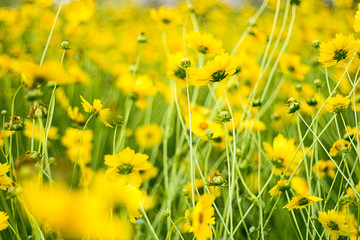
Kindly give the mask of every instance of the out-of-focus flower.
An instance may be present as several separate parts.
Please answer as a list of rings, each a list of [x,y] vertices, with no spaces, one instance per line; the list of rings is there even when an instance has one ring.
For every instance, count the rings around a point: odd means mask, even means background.
[[[326,111],[331,112],[329,113],[334,113],[338,114],[345,111],[350,103],[350,101],[348,97],[338,94],[334,97],[329,98],[327,103],[325,107]]]
[[[141,147],[144,148],[150,148],[161,143],[162,139],[162,131],[158,124],[153,123],[148,125],[140,126],[135,130],[135,135],[137,144]]]
[[[203,194],[205,195],[201,196],[195,207],[191,211],[186,209],[185,214],[186,221],[183,227],[184,232],[192,232],[197,239],[202,240],[206,240],[212,237],[213,235],[210,225],[215,225],[215,218],[213,217],[214,213],[214,208],[211,206],[215,199],[215,197],[207,194]]]
[[[187,42],[187,46],[192,49],[199,53],[209,56],[214,56],[223,53],[224,51],[222,47],[222,43],[221,41],[216,39],[210,34],[209,33],[191,32],[186,36]]]

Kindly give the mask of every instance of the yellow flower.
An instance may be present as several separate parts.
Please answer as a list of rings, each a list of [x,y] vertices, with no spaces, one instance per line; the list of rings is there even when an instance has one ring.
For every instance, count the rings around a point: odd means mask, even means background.
[[[12,186],[12,182],[11,178],[5,175],[5,174],[9,172],[10,167],[7,163],[1,164],[0,162],[0,189],[5,190],[6,190]]]
[[[301,59],[300,56],[292,54],[286,54],[286,53],[282,55],[282,56],[279,64],[282,72],[286,75],[301,81],[305,79],[305,75],[309,72],[310,68],[310,67],[301,63]]]
[[[329,98],[329,99],[325,107],[326,111],[327,111],[331,113],[338,113],[336,114],[343,112],[347,109],[349,104],[350,104],[350,99],[349,101],[348,97],[338,94],[334,97]]]
[[[221,136],[223,131],[224,131],[220,124],[215,122],[212,122],[208,120],[203,116],[197,112],[193,112],[192,117],[192,130],[193,134],[197,136],[202,137],[206,136],[207,131],[211,130],[212,134],[213,134],[212,138],[217,138]],[[189,129],[190,129],[190,123],[188,115],[187,117],[186,115],[185,120]]]
[[[295,176],[291,178],[291,188],[298,194],[305,194],[309,192],[309,185],[306,179],[305,179],[301,177]]]
[[[0,146],[2,146],[6,143],[5,142],[7,139],[12,133],[12,131],[8,131],[0,130]]]
[[[295,209],[301,209],[306,207],[307,206],[312,205],[316,202],[319,202],[323,200],[323,199],[318,197],[312,196],[308,196],[310,195],[306,194],[303,193],[299,195],[292,198],[290,202],[283,207],[283,208],[287,208],[289,211]]]
[[[26,137],[31,139],[32,138],[33,130],[33,121],[29,120],[30,119],[26,119],[24,120],[25,126],[24,133]],[[44,138],[45,134],[45,130],[44,129],[41,133],[41,129],[39,125],[40,124],[35,124],[34,133],[34,139],[39,141],[39,140]],[[48,140],[49,139],[55,140],[59,138],[58,132],[58,128],[53,126],[51,126],[49,130],[48,136]]]
[[[341,34],[337,34],[333,40],[327,42],[320,45],[320,55],[318,61],[322,63],[324,67],[329,67],[334,65],[339,61],[351,59],[356,53],[360,47],[359,41],[352,35],[345,36]]]
[[[135,187],[139,187],[142,183],[142,179],[139,172],[147,169],[151,167],[151,163],[147,161],[148,159],[148,155],[139,153],[134,153],[136,152],[128,147],[119,153],[111,155],[105,155],[105,164],[111,167],[105,171],[109,176],[115,179],[122,179]]]
[[[86,121],[85,117],[84,116],[84,115],[79,112],[79,108],[77,107],[72,108],[70,105],[67,109],[68,117],[69,115],[70,119],[80,125],[84,125]]]
[[[295,140],[291,139],[287,140],[282,134],[280,134],[274,138],[273,145],[271,145],[265,142],[263,143],[265,151],[266,151],[267,155],[272,162],[274,166],[273,165],[273,170],[275,174],[279,174],[283,172],[288,168],[286,175],[290,175],[294,172],[297,165],[301,160],[302,156],[299,150],[296,154],[297,148],[295,144]]]
[[[283,179],[279,181],[278,181],[276,185],[271,189],[270,188],[269,194],[272,196],[279,195],[288,188],[289,188],[288,184],[289,184],[288,180],[284,179]]]
[[[106,127],[112,127],[107,121],[106,119],[109,117],[110,113],[110,109],[108,108],[102,109],[102,107],[101,100],[95,98],[92,105],[88,102],[80,95],[81,101],[82,99],[82,104],[85,112],[90,112],[88,113],[95,114],[99,119],[99,120],[103,122]]]
[[[135,132],[136,141],[139,146],[143,148],[148,148],[152,147],[161,143],[162,139],[162,131],[158,124],[152,123],[152,124],[141,126],[138,127]]]
[[[150,11],[151,17],[154,20],[162,27],[164,27],[173,26],[181,23],[181,19],[179,15],[176,11],[169,9],[163,8],[165,7],[161,7],[157,10],[153,9]]]
[[[86,129],[83,134],[82,141],[81,141],[79,153],[78,152],[80,140],[82,134],[82,130],[77,129],[73,128],[67,128],[64,135],[61,140],[62,144],[67,148],[66,152],[71,161],[75,162],[77,158],[77,163],[81,165],[85,165],[90,162],[92,153],[91,154],[92,149],[92,145],[93,133],[91,129]]]
[[[200,53],[211,57],[220,54],[224,52],[223,48],[222,47],[222,43],[220,40],[214,39],[212,35],[208,33],[192,32],[186,36],[187,42],[187,46],[192,49]]]
[[[349,229],[349,227],[347,223],[347,216],[338,213],[334,210],[328,210],[328,213],[319,211],[319,216],[318,220],[330,235],[332,240],[338,239],[339,236],[347,236],[350,234]]]
[[[59,104],[62,108],[66,110],[70,105],[70,102],[65,93],[63,88],[57,88],[56,91],[56,102],[59,103]]]
[[[324,161],[326,160],[319,160],[317,164],[314,164],[312,169],[315,176],[318,174],[319,178],[325,178],[323,177],[328,176],[334,179],[336,167],[332,161],[330,160]]]
[[[337,139],[332,146],[329,153],[331,157],[333,157],[337,156],[342,148],[344,148],[344,149],[349,147],[350,148],[351,148],[350,143],[347,141],[343,139]]]
[[[215,225],[215,218],[213,217],[214,213],[214,209],[212,206],[212,204],[215,199],[215,197],[207,194],[203,194],[200,198],[195,207],[191,211],[186,209],[185,214],[186,222],[183,227],[184,232],[192,232],[196,238],[196,239],[201,240],[207,240],[213,236],[210,225]]]
[[[256,120],[253,118],[251,118],[247,120],[249,121],[242,121],[240,127],[240,131],[243,131],[241,130],[246,129],[248,131],[256,132],[259,131],[264,131],[266,130],[266,126],[265,123],[260,120],[256,119]]]
[[[191,78],[191,84],[198,86],[205,85],[212,82],[217,82],[225,80],[231,76],[235,73],[239,63],[237,57],[231,56],[226,53],[215,56],[213,60],[207,62],[203,69],[198,71],[200,72]]]
[[[7,222],[9,218],[9,217],[6,212],[4,212],[0,211],[0,231],[1,231],[7,228],[8,227],[8,223]]]
[[[355,16],[354,27],[354,31],[356,32],[360,32],[360,4],[358,4],[358,9]]]

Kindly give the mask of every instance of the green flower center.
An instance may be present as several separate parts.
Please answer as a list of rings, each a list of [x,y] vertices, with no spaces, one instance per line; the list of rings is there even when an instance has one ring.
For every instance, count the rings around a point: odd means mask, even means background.
[[[131,173],[134,167],[132,165],[128,164],[122,164],[122,165],[118,167],[118,169],[119,171],[117,172],[123,175],[126,175]]]
[[[292,66],[288,66],[288,68],[287,68],[289,72],[293,73],[295,70],[296,69]]]
[[[282,166],[283,159],[279,158],[275,158],[271,160],[272,164],[277,168],[283,167]]]
[[[211,75],[212,77],[212,82],[219,82],[226,78],[228,75],[225,70],[220,70],[216,72]]]
[[[177,78],[181,79],[185,79],[186,77],[186,72],[183,68],[182,69],[179,65],[175,71],[174,70],[174,74]]]
[[[309,202],[310,201],[306,198],[303,198],[299,200],[298,205],[301,206],[307,205]]]
[[[198,52],[203,54],[207,54],[208,52],[208,47],[203,46],[199,46],[198,48]]]
[[[162,22],[165,24],[169,24],[170,22],[170,20],[165,18],[161,20],[163,21]]]
[[[331,221],[326,225],[332,230],[339,230],[339,228],[338,224],[334,223],[336,222]]]
[[[336,50],[334,53],[333,61],[334,60],[336,60],[338,63],[341,59],[342,60],[346,59],[348,52],[347,50],[341,49],[340,50]]]

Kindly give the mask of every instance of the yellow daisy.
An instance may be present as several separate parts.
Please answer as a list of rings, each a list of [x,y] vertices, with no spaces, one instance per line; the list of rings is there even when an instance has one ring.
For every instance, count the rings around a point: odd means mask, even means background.
[[[105,171],[109,175],[113,178],[121,179],[136,187],[140,186],[142,182],[142,179],[139,172],[147,169],[151,167],[151,163],[147,161],[149,157],[145,154],[137,153],[133,150],[128,147],[119,153],[111,155],[105,155],[105,164],[111,167]]]
[[[211,206],[215,199],[215,197],[207,194],[203,194],[205,195],[201,196],[195,207],[191,211],[186,209],[185,214],[186,222],[183,227],[184,232],[192,232],[196,238],[196,239],[201,240],[206,240],[212,237],[213,235],[210,225],[215,225],[215,218],[213,217],[214,213],[214,208]]]
[[[301,209],[306,207],[307,206],[312,205],[316,202],[324,201],[323,200],[323,199],[318,197],[312,196],[308,196],[310,195],[306,194],[303,193],[299,195],[292,198],[290,202],[283,207],[283,208],[287,208],[289,211],[295,209]]]
[[[7,213],[0,211],[0,231],[1,231],[7,228],[8,227],[8,223],[7,223],[9,216],[8,217]]]
[[[347,223],[347,216],[338,213],[334,210],[330,210],[326,213],[327,212],[319,212],[319,216],[318,220],[326,230],[331,237],[331,239],[337,239],[337,237],[342,236],[348,236],[350,232],[349,231],[349,227]]]
[[[345,35],[341,34],[337,34],[333,40],[320,44],[320,55],[318,61],[322,63],[324,67],[329,67],[334,65],[338,62],[342,60],[347,60],[352,58],[359,49],[360,47],[359,40],[355,39],[353,35],[343,36]]]
[[[344,112],[348,107],[350,103],[350,101],[348,98],[348,97],[338,94],[334,97],[329,98],[329,99],[325,107],[326,111],[327,111],[331,113],[337,113]]]
[[[187,42],[187,46],[192,49],[200,53],[211,57],[224,52],[221,41],[216,39],[210,34],[209,33],[191,32],[186,36]]]
[[[108,108],[102,109],[102,107],[101,100],[97,99],[94,99],[93,104],[91,104],[85,100],[82,96],[80,96],[85,113],[86,112],[93,114],[99,118],[99,120],[103,122],[106,127],[112,127],[107,121],[106,119],[109,117],[110,113],[110,109]]]

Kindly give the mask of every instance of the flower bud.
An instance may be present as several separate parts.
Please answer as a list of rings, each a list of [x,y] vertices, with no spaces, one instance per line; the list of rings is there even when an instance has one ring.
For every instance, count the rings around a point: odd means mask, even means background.
[[[297,112],[299,109],[300,111],[300,106],[301,106],[300,102],[296,101],[294,98],[290,98],[287,102],[288,107],[289,105],[288,113],[291,114]]]
[[[211,174],[211,175],[208,180],[208,184],[211,186],[226,186],[228,183],[221,175],[219,171],[220,170],[214,170]]]
[[[116,115],[115,118],[115,125],[120,126],[122,126],[126,123],[125,118],[121,115]]]
[[[322,81],[319,79],[315,79],[314,82],[314,86],[315,84],[316,88],[322,88]]]
[[[343,195],[345,196],[342,196],[340,201],[341,203],[341,204],[345,205],[349,203],[353,203],[353,198],[352,197],[348,195]]]
[[[171,214],[171,213],[170,209],[165,209],[161,211],[161,215],[166,218],[167,216],[168,218]]]
[[[72,49],[71,48],[71,47],[68,41],[63,41],[60,46],[60,48],[64,50],[65,51]]]
[[[6,110],[2,110],[1,113],[1,115],[6,115],[7,113],[7,111]]]
[[[232,118],[231,114],[227,111],[223,111],[219,113],[216,119],[217,119],[218,122],[224,123],[229,122]]]
[[[208,139],[212,139],[213,137],[213,131],[210,129],[206,129],[206,136]]]
[[[146,37],[144,32],[141,32],[137,39],[137,42],[141,44],[148,42],[147,41],[147,37]]]
[[[254,99],[254,100],[252,104],[253,107],[260,107],[262,104],[261,100],[258,98]]]
[[[7,123],[5,123],[5,129],[8,130],[13,131],[17,131],[22,130],[25,126],[25,125],[21,117],[19,116],[11,116],[10,119],[11,120]]]
[[[34,119],[41,118],[45,119],[47,116],[47,110],[44,105],[43,103],[39,102],[39,104],[37,105],[33,105],[30,110],[29,115],[30,117]]]
[[[310,106],[316,106],[318,102],[317,101],[314,96],[311,96],[310,98],[306,100],[306,103]]]
[[[302,85],[300,84],[296,84],[295,89],[297,92],[301,92],[302,90]]]
[[[315,39],[312,43],[312,46],[316,49],[318,49],[320,46],[320,41],[316,40]]]
[[[182,59],[180,64],[181,68],[186,68],[191,67],[191,62],[189,58],[184,58]]]

